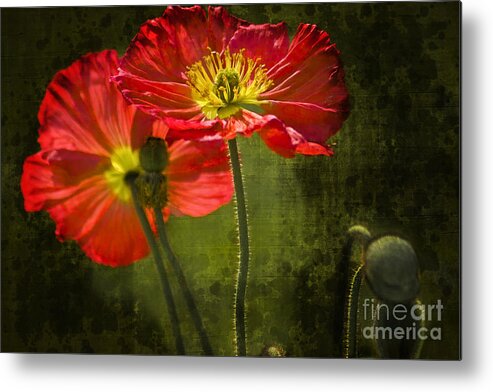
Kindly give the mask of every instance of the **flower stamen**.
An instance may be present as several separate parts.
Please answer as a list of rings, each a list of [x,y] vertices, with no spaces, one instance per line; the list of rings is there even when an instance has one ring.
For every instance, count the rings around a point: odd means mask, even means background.
[[[200,105],[205,116],[209,119],[221,118],[222,119],[230,117],[246,106],[251,107],[259,106],[263,102],[257,98],[272,86],[273,82],[268,78],[265,66],[256,59],[246,57],[243,49],[231,55],[229,48],[222,53],[213,51],[202,59],[188,68],[187,77],[187,84],[192,88],[192,98]]]

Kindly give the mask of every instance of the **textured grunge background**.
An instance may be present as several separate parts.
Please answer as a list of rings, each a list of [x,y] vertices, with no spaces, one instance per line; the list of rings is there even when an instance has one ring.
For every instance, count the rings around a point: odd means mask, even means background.
[[[454,3],[417,3],[269,5],[230,6],[231,13],[255,23],[287,21],[291,35],[300,22],[312,22],[329,31],[342,53],[351,100],[352,113],[337,137],[334,158],[303,157],[287,160],[274,154],[256,137],[239,141],[242,152],[249,206],[252,256],[248,293],[248,354],[257,356],[266,344],[280,343],[291,356],[339,356],[342,291],[338,291],[344,233],[352,224],[365,224],[374,234],[393,233],[408,238],[418,253],[422,274],[421,301],[429,304],[441,299],[445,307],[441,342],[426,342],[421,357],[457,359],[460,345],[459,178],[459,70],[460,4]],[[75,243],[59,243],[54,236],[54,224],[45,213],[28,214],[24,210],[19,184],[24,158],[37,151],[37,111],[47,85],[55,73],[85,53],[114,47],[122,54],[141,23],[162,13],[164,7],[1,9],[2,189],[2,351],[165,354],[174,352],[158,280],[150,258],[121,269],[106,268],[88,260]],[[171,240],[194,290],[218,355],[233,355],[232,310],[237,248],[232,204],[203,219],[173,218],[169,224]],[[184,326],[189,354],[200,354],[200,347],[191,322],[187,319]],[[360,346],[361,356],[374,356],[374,348],[368,342]]]

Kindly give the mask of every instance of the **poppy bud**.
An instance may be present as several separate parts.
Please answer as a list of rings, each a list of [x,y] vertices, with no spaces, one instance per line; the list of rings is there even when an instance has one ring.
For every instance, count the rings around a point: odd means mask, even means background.
[[[405,303],[415,299],[419,291],[418,268],[419,270],[417,257],[413,248],[408,242],[398,237],[392,236],[385,236],[372,241],[368,246],[365,254],[366,266],[366,277],[373,291],[381,300],[394,303]]]
[[[146,142],[141,149],[139,155],[140,164],[146,172],[155,173],[161,173],[165,168],[168,162],[168,153],[166,143],[163,139],[154,137],[149,137]]]

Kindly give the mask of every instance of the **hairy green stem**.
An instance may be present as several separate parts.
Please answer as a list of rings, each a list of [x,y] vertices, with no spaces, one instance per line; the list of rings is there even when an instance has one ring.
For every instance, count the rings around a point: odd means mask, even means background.
[[[347,298],[346,321],[344,352],[344,358],[355,358],[357,355],[357,322],[359,299],[359,294],[362,277],[363,264],[361,265],[355,270],[350,283]]]
[[[236,351],[237,356],[247,356],[246,345],[246,297],[249,262],[249,240],[246,201],[237,144],[236,139],[230,139],[228,143],[232,170],[235,190],[237,209],[237,219],[240,251],[239,256],[239,265],[236,285],[235,298],[235,319],[234,323],[235,329]]]
[[[162,213],[161,208],[154,208],[154,213],[158,229],[159,237],[162,247],[173,269],[177,276],[178,282],[181,289],[187,306],[199,335],[203,351],[205,355],[213,355],[213,351],[205,328],[192,293],[188,285],[183,271],[179,262],[172,249],[167,236],[165,224]]]
[[[371,238],[370,232],[363,226],[356,225],[350,228],[347,233],[347,239],[343,254],[343,262],[346,267],[346,272],[344,275],[345,283],[351,277],[347,289],[345,310],[343,350],[343,358],[353,358],[357,356],[357,329],[358,317],[359,293],[363,275],[364,260],[360,259],[358,265],[354,271],[351,261],[353,246],[355,241],[359,242],[361,247],[364,248]]]
[[[185,353],[184,345],[176,309],[170,286],[159,249],[151,227],[148,221],[144,210],[138,200],[138,191],[135,183],[135,179],[129,179],[127,182],[130,186],[136,212],[154,258],[156,267],[159,275],[164,296],[167,304],[167,308],[175,340],[176,351],[178,355],[184,355]]]

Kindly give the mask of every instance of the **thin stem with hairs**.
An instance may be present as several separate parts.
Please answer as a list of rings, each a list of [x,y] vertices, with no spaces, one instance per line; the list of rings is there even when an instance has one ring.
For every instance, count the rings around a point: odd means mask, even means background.
[[[173,251],[169,242],[161,209],[155,207],[154,212],[161,245],[177,277],[179,285],[181,289],[187,306],[199,335],[203,351],[205,355],[213,355],[213,351],[205,328],[193,295],[188,285],[182,268],[176,256]]]
[[[355,241],[358,241],[362,250],[371,238],[371,234],[365,227],[357,225],[350,228],[347,233],[347,239],[343,256],[343,262],[347,270],[345,277],[346,281],[351,276],[348,286],[346,296],[343,342],[343,358],[353,358],[357,357],[357,334],[359,295],[362,280],[364,272],[364,261],[361,257],[355,270],[352,261],[352,250]]]
[[[234,322],[235,332],[236,356],[247,356],[246,343],[246,296],[248,275],[249,263],[249,239],[246,200],[237,143],[236,139],[230,139],[228,143],[232,170],[236,197],[238,233],[239,237],[239,264],[235,294],[235,318]]]
[[[184,345],[179,322],[175,303],[172,294],[166,271],[164,267],[162,258],[155,237],[144,210],[139,201],[138,194],[138,190],[135,181],[138,175],[133,173],[128,175],[126,181],[130,188],[136,212],[155,261],[155,263],[160,279],[164,297],[167,304],[167,308],[175,340],[176,351],[178,355],[184,355],[185,353]]]

